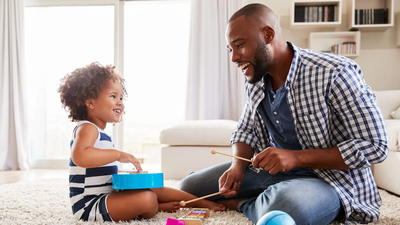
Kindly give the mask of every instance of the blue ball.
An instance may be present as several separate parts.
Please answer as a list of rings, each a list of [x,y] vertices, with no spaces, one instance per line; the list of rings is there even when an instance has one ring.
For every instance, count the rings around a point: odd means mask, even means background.
[[[277,210],[274,210],[267,213],[259,219],[256,225],[295,225],[295,222],[291,216],[285,212]]]

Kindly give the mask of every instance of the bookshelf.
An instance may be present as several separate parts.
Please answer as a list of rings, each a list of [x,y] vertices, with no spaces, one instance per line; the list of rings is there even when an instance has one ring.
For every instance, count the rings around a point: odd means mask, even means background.
[[[290,25],[291,29],[303,29],[326,28],[335,28],[341,24],[342,10],[342,0],[293,0],[290,9]],[[308,17],[306,16],[308,13]]]
[[[342,44],[346,42],[354,42],[355,52],[354,54],[339,54],[350,58],[354,58],[360,55],[360,36],[361,36],[359,31],[347,31],[343,32],[311,32],[309,36],[308,43],[308,48],[318,52],[329,51],[333,45]]]
[[[349,16],[348,21],[348,30],[372,31],[384,31],[389,28],[393,27],[394,21],[394,0],[347,0],[348,6],[347,4],[348,16]],[[380,9],[387,9],[387,23],[381,24],[375,24],[371,23],[375,16],[373,15],[375,10]],[[370,24],[364,24],[356,23],[356,10],[360,14],[366,14],[371,18],[372,17],[371,21],[365,22]],[[369,20],[364,18],[363,20],[359,19],[359,21],[364,21]],[[357,18],[361,18],[359,14],[358,16]],[[370,11],[365,11],[365,9],[368,10]],[[362,12],[360,13],[360,9]]]

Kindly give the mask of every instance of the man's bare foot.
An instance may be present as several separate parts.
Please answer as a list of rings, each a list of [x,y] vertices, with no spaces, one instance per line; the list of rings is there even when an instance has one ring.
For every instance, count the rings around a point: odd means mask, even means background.
[[[166,212],[173,212],[179,210],[181,206],[180,206],[179,202],[166,202],[164,203],[158,203],[158,211],[161,212],[161,211]]]
[[[218,203],[222,203],[223,204],[229,209],[237,211],[238,210],[237,207],[240,201],[244,200],[249,198],[233,198],[235,199],[230,199],[219,201],[218,202]]]
[[[207,208],[211,210],[218,211],[222,211],[226,210],[226,206],[223,204],[207,200],[200,200],[195,202],[187,204],[186,207],[194,207],[203,208]]]

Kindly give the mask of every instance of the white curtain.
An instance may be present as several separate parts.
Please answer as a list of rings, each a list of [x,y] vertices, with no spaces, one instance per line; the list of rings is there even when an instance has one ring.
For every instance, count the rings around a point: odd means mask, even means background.
[[[24,87],[25,66],[24,45],[24,0],[1,0],[0,3],[0,170],[28,169],[28,135],[25,97],[23,93],[26,89]]]
[[[192,0],[191,27],[189,54],[188,85],[187,93],[186,116],[186,120],[219,119],[225,119],[238,120],[245,102],[244,86],[245,78],[231,61],[226,42],[225,35],[226,26],[231,15],[243,6],[247,4],[247,0]]]

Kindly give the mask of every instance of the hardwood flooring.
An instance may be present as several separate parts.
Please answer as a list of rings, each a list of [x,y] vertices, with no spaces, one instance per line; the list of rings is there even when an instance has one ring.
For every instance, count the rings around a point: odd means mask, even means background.
[[[4,184],[13,183],[19,182],[30,181],[45,179],[52,179],[52,178],[56,179],[61,178],[68,179],[69,173],[68,174],[68,169],[30,169],[28,170],[16,170],[0,171],[0,185]]]

